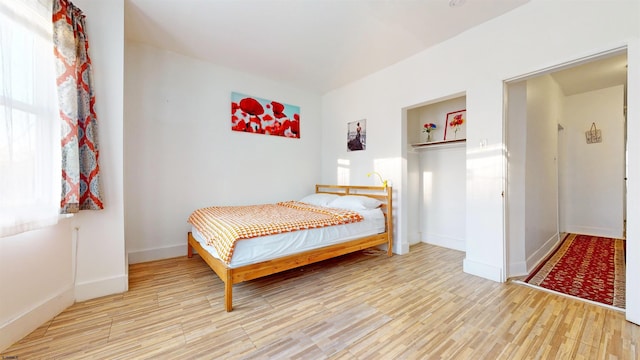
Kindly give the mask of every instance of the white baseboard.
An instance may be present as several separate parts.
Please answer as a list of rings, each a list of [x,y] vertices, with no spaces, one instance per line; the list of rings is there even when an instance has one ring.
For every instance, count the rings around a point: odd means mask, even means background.
[[[537,250],[532,254],[524,261],[517,262],[508,264],[509,270],[508,277],[525,276],[529,274],[538,264],[548,256],[550,252],[554,250],[559,243],[560,239],[558,234],[555,234],[550,238]]]
[[[622,238],[623,234],[622,227],[618,229],[610,228],[604,228],[584,226],[572,225],[568,225],[566,231],[567,233],[582,234],[596,236],[612,238]]]
[[[393,251],[394,249],[394,254],[400,255],[404,255],[409,253],[410,251],[410,244],[406,242],[394,242]]]
[[[74,291],[73,287],[70,283],[69,286],[58,294],[44,301],[30,310],[23,313],[5,323],[0,326],[0,353],[30,333],[49,320],[53,318],[74,303]],[[7,294],[2,295],[7,297]]]
[[[129,264],[133,264],[152,261],[171,258],[182,256],[186,256],[187,250],[187,246],[186,242],[179,245],[175,245],[151,249],[141,250],[128,252],[128,256]]]
[[[510,263],[509,266],[509,270],[508,277],[510,277],[523,276],[528,275],[527,265],[526,261],[520,261],[522,262]]]
[[[526,274],[529,274],[537,266],[556,248],[559,243],[560,239],[559,234],[556,233],[550,238],[537,250],[526,259]]]
[[[408,240],[409,245],[414,245],[419,243],[422,242],[421,232],[413,232],[411,233],[409,233]]]
[[[110,277],[88,282],[78,283],[75,288],[75,295],[76,301],[82,301],[96,298],[104,296],[126,292],[128,289],[128,276],[124,274],[118,276]]]
[[[487,279],[498,282],[503,282],[502,275],[502,269],[491,265],[471,260],[465,258],[463,261],[463,271],[466,273],[478,276]]]
[[[426,234],[425,238],[421,241],[423,242],[434,245],[456,250],[461,251],[466,251],[466,245],[464,239],[459,239],[446,236],[443,236],[435,234]]]

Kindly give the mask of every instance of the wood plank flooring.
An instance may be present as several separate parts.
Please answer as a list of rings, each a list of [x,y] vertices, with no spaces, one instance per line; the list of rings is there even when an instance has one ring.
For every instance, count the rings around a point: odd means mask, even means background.
[[[132,265],[129,272],[130,292],[75,304],[5,351],[2,356],[18,356],[18,360],[37,359],[449,359],[639,359],[640,327],[624,320],[624,313],[512,283],[501,284],[463,273],[461,264],[465,253],[425,244],[419,244],[412,247],[409,255],[388,257],[385,252],[369,250],[240,284],[234,286],[234,310],[228,314],[224,309],[223,284],[198,255],[191,259],[185,257]]]

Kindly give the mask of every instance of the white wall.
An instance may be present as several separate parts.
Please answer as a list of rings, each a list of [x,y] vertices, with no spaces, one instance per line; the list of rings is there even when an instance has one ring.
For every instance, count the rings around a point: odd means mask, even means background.
[[[638,286],[640,279],[640,221],[637,221],[640,217],[640,181],[640,138],[640,102],[636,99],[640,99],[640,38],[630,40],[628,51],[628,56],[627,119],[627,163],[628,167],[627,196],[627,219],[626,244],[627,248],[626,297],[626,319],[640,325],[640,286]],[[636,22],[638,30],[640,31],[640,21]],[[636,14],[640,15],[640,9],[636,9]]]
[[[568,232],[618,238],[623,238],[624,154],[624,89],[621,85],[614,87],[566,97],[564,101],[564,118],[567,147],[566,167],[564,176],[568,185],[563,191],[566,195],[567,201],[561,205],[566,208],[563,228]],[[594,121],[602,133],[602,143],[587,144],[585,140],[585,131],[589,129]]]
[[[558,123],[562,118],[562,103],[564,96],[558,85],[550,75],[542,75],[522,82],[509,84],[508,137],[508,214],[509,218],[508,223],[508,277],[526,275],[538,264],[559,241],[558,230]]]
[[[622,46],[637,47],[639,14],[638,3],[634,1],[588,2],[534,0],[508,13],[395,65],[327,94],[323,98],[323,136],[322,177],[324,181],[333,181],[337,175],[336,164],[340,158],[350,161],[352,183],[370,183],[365,174],[378,164],[385,164],[380,169],[396,184],[399,223],[396,229],[396,250],[408,249],[407,222],[401,218],[407,214],[406,204],[409,196],[416,196],[407,191],[402,171],[407,168],[405,150],[407,137],[402,135],[402,109],[417,104],[466,92],[468,117],[467,138],[466,256],[463,268],[467,272],[499,281],[505,280],[506,252],[504,244],[503,200],[505,159],[503,139],[503,81]],[[345,153],[343,141],[346,122],[367,117],[368,146],[365,152]],[[630,87],[629,99],[634,99],[633,87]],[[630,56],[629,67],[640,66],[634,63]]]
[[[508,100],[506,123],[507,164],[506,221],[508,264],[508,277],[522,275],[528,273],[525,249],[526,230],[526,213],[525,209],[526,201],[525,191],[526,179],[527,132],[527,80],[507,84],[507,102]]]
[[[0,351],[27,334],[77,300],[82,300],[125,291],[127,283],[124,244],[123,187],[123,142],[122,127],[124,27],[124,0],[74,0],[74,4],[83,10],[87,18],[87,29],[94,72],[99,128],[100,163],[105,209],[101,211],[83,211],[72,218],[63,220],[56,226],[11,237],[0,239],[0,287],[2,291],[0,311]],[[74,237],[74,228],[78,228],[78,246],[76,287],[72,284],[74,264],[72,256]]]
[[[0,239],[0,287],[1,291],[0,302],[0,352],[29,333],[73,303],[74,299],[72,255],[72,230],[69,219],[65,219],[54,226]]]
[[[539,263],[558,242],[558,154],[558,123],[562,118],[562,106],[564,95],[555,80],[549,75],[542,75],[525,81],[509,84],[509,97],[507,126],[508,132],[507,144],[508,148],[508,227],[508,277],[526,275]]]
[[[315,191],[314,185],[320,180],[320,96],[303,90],[138,43],[127,41],[126,50],[125,154],[126,224],[127,249],[130,263],[186,255],[186,235],[190,228],[186,221],[191,211],[204,206],[253,204],[297,199]],[[230,104],[232,91],[299,106],[301,110],[301,139],[296,139],[231,131]],[[346,133],[341,133],[341,140],[346,139]]]
[[[527,258],[527,270],[531,269],[558,243],[558,175],[557,152],[558,142],[557,138],[558,130],[558,123],[561,119],[562,113],[562,92],[558,85],[548,74],[527,81],[527,137],[525,195],[526,199],[525,212],[525,254]]]
[[[423,242],[463,251],[465,250],[466,228],[466,149],[464,144],[456,144],[451,147],[443,146],[432,148],[426,148],[420,151],[421,182],[422,186],[420,190],[422,200],[419,208],[422,221],[421,231]]]
[[[127,270],[124,245],[123,156],[123,85],[124,63],[124,0],[74,0],[75,5],[81,8],[87,17],[87,29],[94,72],[99,129],[101,178],[103,182],[104,210],[81,212],[73,218],[74,227],[78,227],[78,269],[76,291],[76,297],[79,301],[115,293],[126,291],[128,287]]]

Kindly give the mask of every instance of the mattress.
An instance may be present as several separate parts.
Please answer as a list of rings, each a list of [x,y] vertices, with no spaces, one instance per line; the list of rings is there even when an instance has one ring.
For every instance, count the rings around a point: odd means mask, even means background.
[[[366,236],[378,234],[385,231],[385,217],[382,211],[378,209],[358,211],[365,219],[359,222],[341,225],[310,229],[240,240],[237,241],[229,267],[233,268],[273,259],[285,256]],[[202,246],[207,252],[220,259],[214,247],[207,244],[205,238],[192,226],[192,235]]]

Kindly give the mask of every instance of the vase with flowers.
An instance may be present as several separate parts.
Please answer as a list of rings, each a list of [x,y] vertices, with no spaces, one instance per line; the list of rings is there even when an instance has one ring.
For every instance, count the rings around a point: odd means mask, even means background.
[[[423,126],[423,132],[427,134],[427,137],[426,142],[428,142],[432,141],[432,135],[431,137],[432,131],[434,131],[436,128],[436,124],[432,123],[425,123]]]
[[[463,114],[457,114],[459,115],[455,115],[449,125],[450,126],[454,128],[454,139],[458,138],[457,137],[457,133],[459,129],[459,128],[464,122]]]

